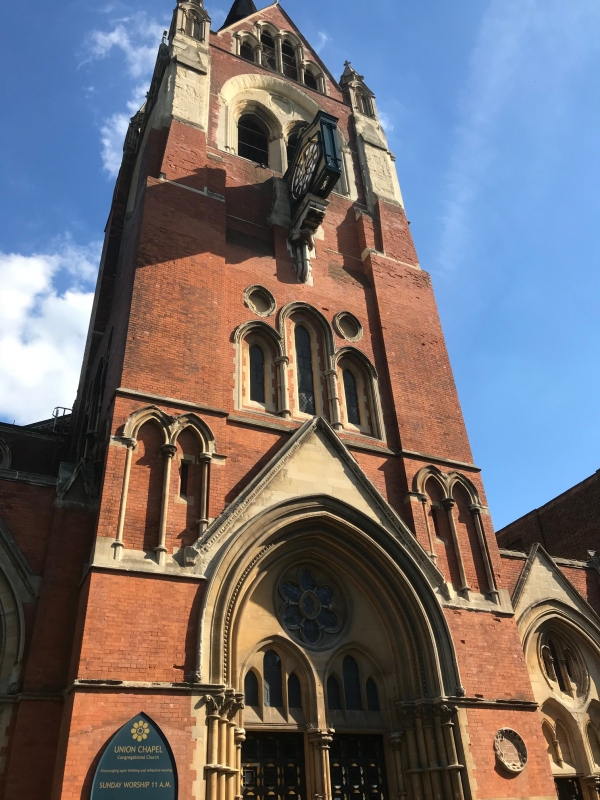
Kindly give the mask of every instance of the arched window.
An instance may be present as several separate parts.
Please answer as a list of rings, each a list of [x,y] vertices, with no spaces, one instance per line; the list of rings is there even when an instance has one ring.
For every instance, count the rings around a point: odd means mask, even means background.
[[[288,705],[290,709],[302,709],[302,696],[300,680],[296,674],[292,673],[288,679]]]
[[[358,109],[360,113],[366,116],[373,117],[374,115],[374,110],[372,101],[371,97],[362,91],[356,91],[356,100]]]
[[[262,64],[274,70],[278,69],[277,68],[275,47],[275,43],[273,38],[268,32],[263,32],[261,36],[262,52]]]
[[[310,335],[306,329],[300,325],[296,325],[295,330],[295,347],[297,366],[297,375],[299,410],[303,413],[313,415],[315,414],[315,398]]]
[[[369,711],[374,712],[380,712],[380,707],[377,686],[372,678],[369,678],[366,683],[366,689],[367,707]]]
[[[251,44],[247,40],[242,43],[240,49],[240,57],[248,61],[253,62],[255,61],[254,54],[254,50]]]
[[[282,666],[280,657],[274,650],[270,650],[265,653],[263,662],[264,684],[264,705],[268,707],[283,707],[282,675]]]
[[[244,684],[244,701],[247,706],[257,707],[259,704],[259,691],[258,680],[255,673],[252,671],[248,671],[245,677]]]
[[[259,403],[265,403],[265,357],[262,348],[257,345],[250,346],[250,400]]]
[[[587,729],[588,739],[596,770],[600,770],[600,738],[596,729],[592,722],[589,722]]]
[[[306,126],[304,124],[299,126],[295,127],[288,137],[286,149],[287,155],[287,165],[289,166],[292,161],[298,141],[302,132]]]
[[[260,164],[268,165],[268,131],[265,124],[256,115],[250,114],[246,114],[241,116],[238,122],[238,154],[243,157]]]
[[[347,655],[343,661],[343,676],[346,707],[347,710],[362,710],[362,705],[359,668],[355,659],[351,656]]]
[[[349,423],[360,426],[361,421],[358,394],[356,380],[352,372],[348,369],[344,369],[343,374],[344,387],[346,403],[347,418]]]
[[[315,76],[308,68],[305,72],[304,81],[305,85],[309,88],[314,89],[312,90],[318,91],[318,84],[317,80]]]
[[[330,675],[327,680],[327,704],[329,710],[342,710],[342,706],[340,686],[338,680],[332,675]]]
[[[200,22],[196,15],[192,14],[187,16],[186,27],[186,34],[190,36],[199,41],[201,41],[202,37],[202,27]]]
[[[288,41],[284,41],[282,44],[282,63],[284,76],[296,81],[298,80],[298,73],[295,50],[292,44]]]

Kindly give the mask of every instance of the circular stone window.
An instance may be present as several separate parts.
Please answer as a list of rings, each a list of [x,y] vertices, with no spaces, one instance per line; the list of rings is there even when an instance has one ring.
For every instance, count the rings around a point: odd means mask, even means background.
[[[312,566],[305,565],[287,572],[280,579],[277,589],[279,615],[284,627],[292,637],[305,646],[316,647],[328,646],[332,640],[341,630],[345,616],[345,607],[339,591],[329,579]]]
[[[345,311],[338,313],[333,320],[336,331],[339,335],[349,341],[354,342],[359,341],[363,336],[363,329],[361,324],[355,316],[349,312]]]
[[[521,736],[515,731],[509,728],[502,728],[497,733],[494,740],[494,748],[498,761],[509,771],[513,773],[518,773],[522,771],[526,765],[528,756],[525,743]]]
[[[247,288],[244,292],[244,301],[246,306],[258,316],[263,317],[267,317],[271,315],[275,312],[277,305],[274,296],[264,287],[258,285],[254,285]]]

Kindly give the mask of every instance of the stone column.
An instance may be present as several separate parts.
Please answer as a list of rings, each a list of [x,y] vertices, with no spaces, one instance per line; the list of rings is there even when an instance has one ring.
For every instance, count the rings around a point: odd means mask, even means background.
[[[124,547],[123,537],[130,476],[133,450],[137,445],[137,440],[133,438],[126,438],[121,441],[126,445],[127,449],[123,479],[120,502],[116,539],[114,545],[114,560],[122,560],[122,551]]]
[[[458,760],[453,719],[456,713],[456,707],[445,705],[439,706],[439,712],[449,770],[452,787],[453,800],[464,800],[464,796],[460,771],[463,767]]]
[[[283,36],[280,32],[275,37],[276,70],[280,73],[284,72],[283,71],[282,50]]]
[[[314,768],[314,773],[316,780],[316,795],[320,796],[323,800],[331,800],[332,796],[329,756],[329,752],[334,730],[329,728],[323,730],[317,729],[309,730],[308,735],[309,741],[313,748]]]
[[[432,792],[434,800],[445,800],[442,787],[442,783],[440,775],[440,766],[437,748],[435,739],[433,711],[432,706],[424,706],[419,709],[419,717],[422,728],[427,760],[426,762],[428,771],[430,776]]]
[[[327,383],[327,387],[331,425],[336,430],[342,430],[343,427],[340,416],[340,402],[338,390],[338,377],[337,370],[333,369],[329,369],[324,373]]]
[[[289,360],[288,356],[280,356],[275,359],[277,374],[277,414],[288,420],[291,416],[289,405],[288,378],[288,370]]]
[[[397,704],[400,725],[406,737],[407,753],[406,775],[410,777],[413,800],[424,800],[423,789],[421,778],[421,770],[417,745],[415,726],[415,714],[414,709],[404,707],[400,704]]]
[[[398,791],[397,794],[398,800],[403,800],[408,794],[405,787],[404,773],[402,759],[402,746],[404,738],[404,731],[398,731],[389,734],[389,741],[392,749],[394,768],[396,779],[396,783]]]
[[[200,501],[199,506],[199,518],[197,521],[199,528],[199,535],[202,535],[208,526],[209,497],[210,477],[210,466],[212,459],[210,454],[206,453],[202,453],[197,457],[201,467]]]
[[[426,529],[427,531],[431,558],[435,561],[437,557],[435,552],[434,537],[431,528],[428,511],[428,498],[426,494],[422,493],[417,493],[418,498],[422,504]]]
[[[168,515],[169,494],[170,486],[171,466],[173,458],[177,454],[177,449],[176,445],[166,444],[161,447],[161,451],[165,459],[160,525],[159,528],[159,541],[158,545],[155,549],[158,555],[158,561],[159,565],[164,566],[166,562],[166,534]]]
[[[474,519],[476,529],[482,557],[484,564],[488,586],[488,593],[494,595],[496,600],[498,597],[498,593],[494,578],[493,569],[481,517],[481,511],[479,505],[470,505],[469,510]]]
[[[234,734],[236,752],[235,756],[236,758],[235,762],[238,775],[237,786],[236,800],[240,800],[242,793],[242,746],[246,738],[246,734],[244,728],[236,728]]]
[[[206,790],[206,800],[217,800],[218,794],[219,747],[219,739],[220,709],[224,701],[224,694],[217,695],[208,695],[204,698],[206,706],[207,716],[207,762],[205,768]]]
[[[447,514],[458,565],[461,584],[460,590],[469,592],[470,588],[468,584],[465,572],[463,559],[458,537],[453,511],[455,504],[454,498],[446,498],[440,502]]]

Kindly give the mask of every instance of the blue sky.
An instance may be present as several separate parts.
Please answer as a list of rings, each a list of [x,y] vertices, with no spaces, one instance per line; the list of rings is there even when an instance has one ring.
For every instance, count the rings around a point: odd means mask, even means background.
[[[286,0],[284,7],[336,76],[348,58],[374,91],[387,129],[422,266],[431,272],[476,462],[483,468],[489,503],[497,528],[555,496],[600,467],[599,374],[600,324],[599,147],[600,2],[592,0],[382,0],[367,4],[353,0]],[[10,34],[10,55],[0,79],[4,123],[0,130],[0,419],[24,423],[49,416],[53,406],[73,404],[101,240],[108,213],[126,122],[145,94],[161,32],[169,23],[173,0],[19,2],[3,8],[3,29]],[[229,3],[205,1],[216,29],[224,18]]]

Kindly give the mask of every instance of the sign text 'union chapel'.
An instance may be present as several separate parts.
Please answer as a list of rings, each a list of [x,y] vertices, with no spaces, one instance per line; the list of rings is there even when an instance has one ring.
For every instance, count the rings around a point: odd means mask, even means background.
[[[111,739],[99,762],[94,778],[90,800],[177,800],[177,775],[175,763],[170,746],[161,731],[149,717],[141,712],[122,727]]]

